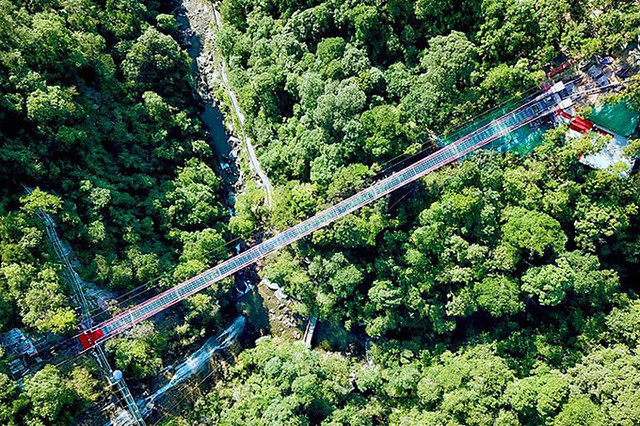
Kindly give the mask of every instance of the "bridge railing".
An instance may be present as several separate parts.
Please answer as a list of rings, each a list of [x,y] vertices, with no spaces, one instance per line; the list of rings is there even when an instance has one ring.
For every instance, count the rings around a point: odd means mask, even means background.
[[[275,251],[290,244],[354,211],[423,176],[460,158],[502,136],[542,116],[553,112],[553,100],[547,96],[539,96],[509,113],[502,116],[426,157],[302,222],[277,235],[166,291],[126,311],[78,336],[85,350],[119,333],[198,292]]]

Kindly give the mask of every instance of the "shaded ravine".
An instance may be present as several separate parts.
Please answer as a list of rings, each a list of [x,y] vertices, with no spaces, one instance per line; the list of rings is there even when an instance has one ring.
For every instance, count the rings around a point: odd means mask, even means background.
[[[178,2],[175,15],[181,29],[181,43],[192,59],[192,74],[196,82],[195,95],[201,109],[199,117],[208,134],[207,141],[213,150],[218,164],[217,173],[220,177],[222,184],[223,200],[230,214],[232,216],[237,187],[242,185],[237,160],[237,154],[232,148],[229,135],[225,127],[224,117],[216,104],[216,99],[212,96],[210,67],[207,65],[210,61],[199,36],[191,27],[182,5]]]
[[[224,57],[216,54],[215,47],[216,32],[214,27],[219,30],[222,24],[221,17],[215,5],[208,0],[183,0],[178,15],[178,19],[181,24],[189,28],[192,44],[189,48],[190,54],[194,59],[198,81],[198,91],[201,97],[210,102],[214,101],[210,94],[218,88],[223,87],[231,102],[230,109],[234,114],[239,127],[237,131],[239,138],[233,137],[229,138],[237,144],[231,152],[239,151],[244,146],[248,157],[250,169],[258,178],[265,193],[265,205],[271,209],[273,190],[272,185],[267,175],[261,166],[256,154],[252,141],[247,135],[245,128],[245,118],[239,106],[236,94],[229,83]],[[214,125],[218,125],[217,120],[224,118],[217,109],[216,121]],[[203,116],[203,121],[209,126],[206,122],[210,117]]]
[[[216,100],[212,94],[215,86],[216,71],[213,67],[213,52],[206,48],[201,38],[202,33],[194,31],[184,5],[179,3],[175,15],[181,28],[182,44],[192,59],[192,74],[196,81],[196,95],[201,107],[200,118],[209,135],[208,141],[219,163],[219,172],[223,186],[224,201],[232,217],[236,191],[243,186],[237,156],[238,147],[233,146],[225,124],[224,116],[216,104]],[[246,327],[246,318],[240,314],[219,336],[208,338],[201,347],[175,366],[169,366],[167,370],[173,370],[174,374],[168,382],[159,388],[151,396],[135,401],[144,418],[151,416],[157,407],[169,397],[167,393],[191,379],[196,375],[205,373],[214,354],[226,349],[237,339]],[[255,287],[243,273],[236,279],[236,298],[241,297]],[[111,421],[111,425],[125,425],[130,421],[127,412],[122,412]],[[236,251],[240,251],[240,246],[236,245]]]

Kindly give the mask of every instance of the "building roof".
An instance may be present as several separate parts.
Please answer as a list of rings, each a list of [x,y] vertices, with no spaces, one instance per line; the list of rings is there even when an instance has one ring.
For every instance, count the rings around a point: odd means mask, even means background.
[[[582,156],[579,160],[581,163],[586,165],[595,169],[606,169],[617,164],[624,164],[625,168],[619,173],[623,177],[627,177],[633,168],[634,160],[624,155],[624,147],[628,145],[628,140],[620,135],[613,134],[608,143],[599,151],[593,154]]]

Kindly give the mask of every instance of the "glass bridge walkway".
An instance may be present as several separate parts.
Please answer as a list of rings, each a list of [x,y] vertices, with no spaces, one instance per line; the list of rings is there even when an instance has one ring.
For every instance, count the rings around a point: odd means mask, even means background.
[[[255,262],[269,254],[304,237],[309,234],[417,179],[460,158],[500,137],[541,117],[555,112],[558,98],[552,94],[544,93],[519,107],[499,117],[428,156],[378,182],[356,194],[275,236],[164,292],[143,302],[84,332],[77,337],[85,351],[165,309],[206,288],[216,282]]]

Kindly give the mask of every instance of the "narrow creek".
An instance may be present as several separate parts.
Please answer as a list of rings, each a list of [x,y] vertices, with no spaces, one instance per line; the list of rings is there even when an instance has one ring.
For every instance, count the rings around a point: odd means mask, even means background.
[[[213,94],[215,73],[214,62],[210,52],[204,47],[200,37],[192,27],[183,3],[179,2],[175,4],[174,14],[179,25],[181,34],[181,43],[192,59],[192,73],[196,82],[196,99],[200,107],[200,118],[208,134],[208,142],[215,156],[216,164],[212,164],[222,183],[222,200],[231,216],[233,216],[237,190],[242,186],[239,170],[238,153],[240,146],[234,146],[225,125],[225,119],[217,105]],[[216,353],[228,348],[245,331],[246,319],[241,315],[234,319],[227,329],[217,336],[209,337],[199,348],[182,360],[167,369],[172,373],[169,380],[150,395],[135,401],[145,418],[154,415],[159,406],[167,402],[172,391],[174,399],[190,379],[203,374],[210,366],[210,361]],[[241,297],[254,287],[250,274],[236,274],[236,297]],[[110,422],[114,425],[127,424],[129,418],[127,412],[121,411],[117,417]],[[237,315],[237,309],[228,309],[227,315]],[[238,251],[244,243],[241,243],[234,248]]]
[[[227,146],[231,142],[229,154],[238,162],[241,148],[243,158],[258,186],[262,188],[265,194],[265,206],[270,210],[272,206],[273,187],[269,178],[259,162],[252,140],[248,135],[245,128],[245,118],[240,108],[237,96],[230,83],[226,63],[223,57],[217,53],[215,45],[215,38],[222,25],[222,19],[214,3],[210,0],[180,0],[176,13],[179,23],[186,29],[184,42],[194,61],[194,73],[197,77],[198,93],[211,107],[215,100],[211,95],[215,90],[223,88],[229,101],[228,110],[235,120],[218,121],[224,117],[217,111],[208,111],[206,105],[203,119],[208,126],[213,125],[213,135],[218,132],[217,125],[226,123],[230,132],[234,136],[226,135]],[[221,152],[227,151],[227,147],[221,146]],[[210,124],[207,120],[214,120]]]
[[[181,42],[192,59],[192,72],[196,82],[196,94],[201,105],[200,117],[210,136],[209,141],[218,161],[216,168],[223,184],[223,197],[230,215],[234,216],[234,206],[237,192],[243,189],[245,176],[241,173],[240,160],[241,140],[231,134],[237,131],[232,128],[231,120],[226,120],[218,105],[218,101],[214,95],[215,90],[223,86],[226,79],[223,63],[217,62],[215,50],[212,45],[215,34],[214,28],[219,17],[211,0],[176,0],[174,4],[174,14],[179,25],[182,38]],[[259,279],[255,268],[249,268],[235,274],[237,292],[236,297],[240,297],[257,286]],[[259,165],[254,153],[249,159],[253,159],[249,166],[256,174],[270,197],[271,184]],[[234,95],[230,93],[233,103],[233,107],[240,120],[244,120]],[[236,253],[247,247],[242,241],[233,246]],[[250,148],[250,142],[245,145]]]
[[[235,198],[239,177],[237,155],[238,147],[232,147],[230,137],[225,126],[224,116],[216,104],[216,100],[212,95],[212,83],[210,79],[213,72],[213,58],[207,55],[200,37],[192,27],[183,4],[179,2],[176,6],[175,16],[181,30],[182,43],[192,59],[192,73],[196,81],[196,95],[201,107],[200,118],[209,135],[209,143],[215,155],[218,165],[216,165],[223,184],[224,202],[232,215],[235,202]]]
[[[215,73],[214,60],[209,49],[204,49],[203,43],[198,33],[193,29],[185,7],[186,3],[193,8],[195,2],[188,0],[177,4],[174,14],[179,25],[182,37],[181,43],[192,59],[192,73],[196,81],[196,96],[201,108],[200,118],[209,136],[208,141],[215,155],[217,162],[214,166],[221,179],[224,202],[231,217],[234,213],[234,207],[237,190],[242,186],[239,170],[238,153],[240,146],[234,146],[227,130],[224,117],[217,105],[213,94]],[[200,375],[210,367],[209,362],[216,353],[229,347],[245,330],[247,321],[244,314],[236,317],[228,328],[216,337],[210,337],[194,352],[175,365],[169,367],[172,373],[170,380],[147,397],[136,401],[144,417],[152,416],[157,407],[165,402],[170,391],[180,388],[192,377]],[[257,275],[249,273],[239,273],[235,275],[237,293],[235,297],[239,298],[254,288]],[[112,424],[120,424],[122,418],[113,420]],[[231,314],[239,309],[228,309],[227,314]],[[235,247],[238,252],[244,242]],[[126,413],[121,413],[120,417],[126,417]]]

